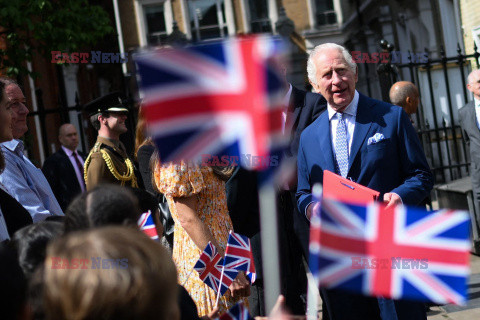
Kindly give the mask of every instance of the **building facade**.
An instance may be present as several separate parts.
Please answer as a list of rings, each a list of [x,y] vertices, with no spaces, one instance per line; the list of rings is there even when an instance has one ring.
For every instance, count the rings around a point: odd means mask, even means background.
[[[42,79],[27,78],[22,80],[32,113],[29,123],[30,154],[38,165],[58,147],[57,130],[62,123],[70,122],[76,125],[82,136],[81,150],[88,151],[94,140],[95,134],[81,111],[81,105],[105,93],[119,90],[134,98],[137,94],[132,54],[138,50],[169,44],[173,38],[184,36],[187,41],[199,42],[253,33],[282,34],[289,39],[292,54],[289,81],[298,88],[309,88],[305,70],[307,53],[320,43],[335,42],[368,57],[386,50],[379,45],[382,38],[395,47],[389,52],[396,80],[409,80],[417,84],[421,92],[421,104],[415,121],[419,131],[444,130],[442,135],[435,135],[433,140],[425,136],[433,145],[425,149],[432,167],[438,168],[437,181],[449,181],[467,174],[465,165],[468,161],[461,145],[453,142],[457,137],[457,110],[469,99],[464,88],[464,77],[472,68],[473,60],[459,67],[452,59],[442,63],[442,59],[457,56],[457,46],[468,54],[473,52],[473,40],[479,41],[480,9],[476,0],[219,0],[101,0],[102,7],[109,13],[116,32],[97,45],[83,50],[126,54],[128,58],[125,63],[97,64],[92,63],[55,65],[40,57],[35,57],[31,64],[31,69],[42,74]],[[374,98],[388,100],[385,93],[391,83],[378,75],[379,63],[362,58],[358,65],[359,71],[358,90]],[[438,158],[448,158],[463,169],[451,171],[439,162]],[[427,55],[432,63],[428,65],[419,63]],[[415,68],[407,66],[411,62],[416,62]]]

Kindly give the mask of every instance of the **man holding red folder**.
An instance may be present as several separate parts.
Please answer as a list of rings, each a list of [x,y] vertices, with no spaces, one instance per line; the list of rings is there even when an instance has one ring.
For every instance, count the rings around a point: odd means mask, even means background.
[[[298,154],[298,186],[296,195],[298,208],[310,218],[313,207],[311,188],[317,182],[322,183],[324,170],[332,171],[343,177],[381,193],[378,199],[383,199],[390,206],[401,204],[410,205],[418,205],[430,192],[433,186],[433,177],[428,165],[418,137],[405,112],[400,107],[369,98],[359,93],[354,89],[358,78],[358,69],[347,49],[332,43],[318,46],[311,52],[307,67],[309,79],[314,89],[325,97],[328,103],[327,110],[311,125],[305,129],[301,136]],[[378,304],[380,300],[338,290],[321,290],[331,319],[380,319],[380,311],[383,319],[427,319],[423,304],[396,300],[387,310]]]

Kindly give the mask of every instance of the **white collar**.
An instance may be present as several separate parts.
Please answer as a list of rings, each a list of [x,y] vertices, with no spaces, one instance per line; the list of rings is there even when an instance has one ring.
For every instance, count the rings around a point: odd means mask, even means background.
[[[79,153],[75,150],[76,151],[73,151],[67,148],[62,145],[61,147],[63,150],[69,157],[72,156],[73,152],[76,152],[77,154]]]
[[[357,109],[358,108],[359,94],[357,90],[355,90],[355,92],[354,97],[349,105],[344,109],[343,113],[356,117]],[[337,113],[328,103],[327,107],[328,115],[329,120],[333,119],[331,118]]]
[[[474,97],[474,106],[476,107],[480,107],[480,100]]]
[[[12,140],[4,142],[1,144],[4,146],[8,149],[13,152],[17,149],[18,145],[22,143],[22,141],[21,140],[13,139]]]

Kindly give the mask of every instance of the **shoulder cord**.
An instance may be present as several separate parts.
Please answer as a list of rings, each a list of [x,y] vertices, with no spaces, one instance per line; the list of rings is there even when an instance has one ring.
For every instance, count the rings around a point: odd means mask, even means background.
[[[87,172],[88,166],[91,160],[92,153],[100,151],[105,162],[109,170],[112,174],[117,180],[121,181],[121,185],[124,186],[126,182],[131,181],[131,187],[137,188],[138,186],[135,175],[134,171],[133,164],[129,158],[126,158],[124,162],[127,168],[127,172],[125,175],[121,175],[116,169],[112,161],[111,157],[106,150],[100,149],[100,144],[96,143],[94,147],[88,156],[85,162],[84,167],[84,178],[87,183]]]

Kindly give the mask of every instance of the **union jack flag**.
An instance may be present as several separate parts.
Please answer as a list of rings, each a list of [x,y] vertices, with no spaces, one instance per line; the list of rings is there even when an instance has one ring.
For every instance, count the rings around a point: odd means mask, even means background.
[[[283,46],[279,40],[262,36],[253,36],[237,39],[231,38],[218,43],[212,43],[173,49],[165,49],[139,54],[135,56],[146,119],[148,132],[156,142],[162,162],[200,159],[202,155],[226,155],[233,156],[248,155],[262,159],[268,158],[270,147],[282,142],[282,84],[281,75],[276,69]],[[251,162],[251,169],[263,168],[267,165],[265,161]]]
[[[225,313],[218,319],[220,320],[253,320],[247,309],[242,302],[239,302],[233,307]]]
[[[323,198],[318,220],[311,220],[310,257],[316,257],[316,261],[311,262],[310,268],[321,286],[341,288],[369,295],[398,299],[406,299],[435,302],[441,304],[464,304],[466,300],[467,278],[469,271],[469,217],[467,212],[462,211],[444,210],[430,212],[417,208],[409,208],[402,206],[386,209],[383,204],[373,203],[365,207],[347,204]]]
[[[137,223],[141,231],[143,232],[152,239],[154,240],[158,240],[160,236],[158,236],[155,224],[151,215],[151,211],[149,210],[148,212],[142,213]]]
[[[206,247],[204,251],[203,251],[193,269],[198,272],[200,280],[201,280],[210,287],[217,293],[220,287],[220,293],[222,297],[230,285],[236,277],[239,271],[225,269],[223,272],[223,276],[221,286],[220,281],[222,273],[223,260],[215,247],[210,241]]]
[[[256,273],[252,273],[248,272],[246,274],[247,278],[251,281],[249,282],[253,284],[256,280]]]
[[[253,274],[249,278],[254,281],[255,275],[255,268],[251,249],[250,240],[248,237],[230,231],[226,249],[225,254],[224,264],[225,268],[230,269],[234,269],[240,271],[244,271]]]

